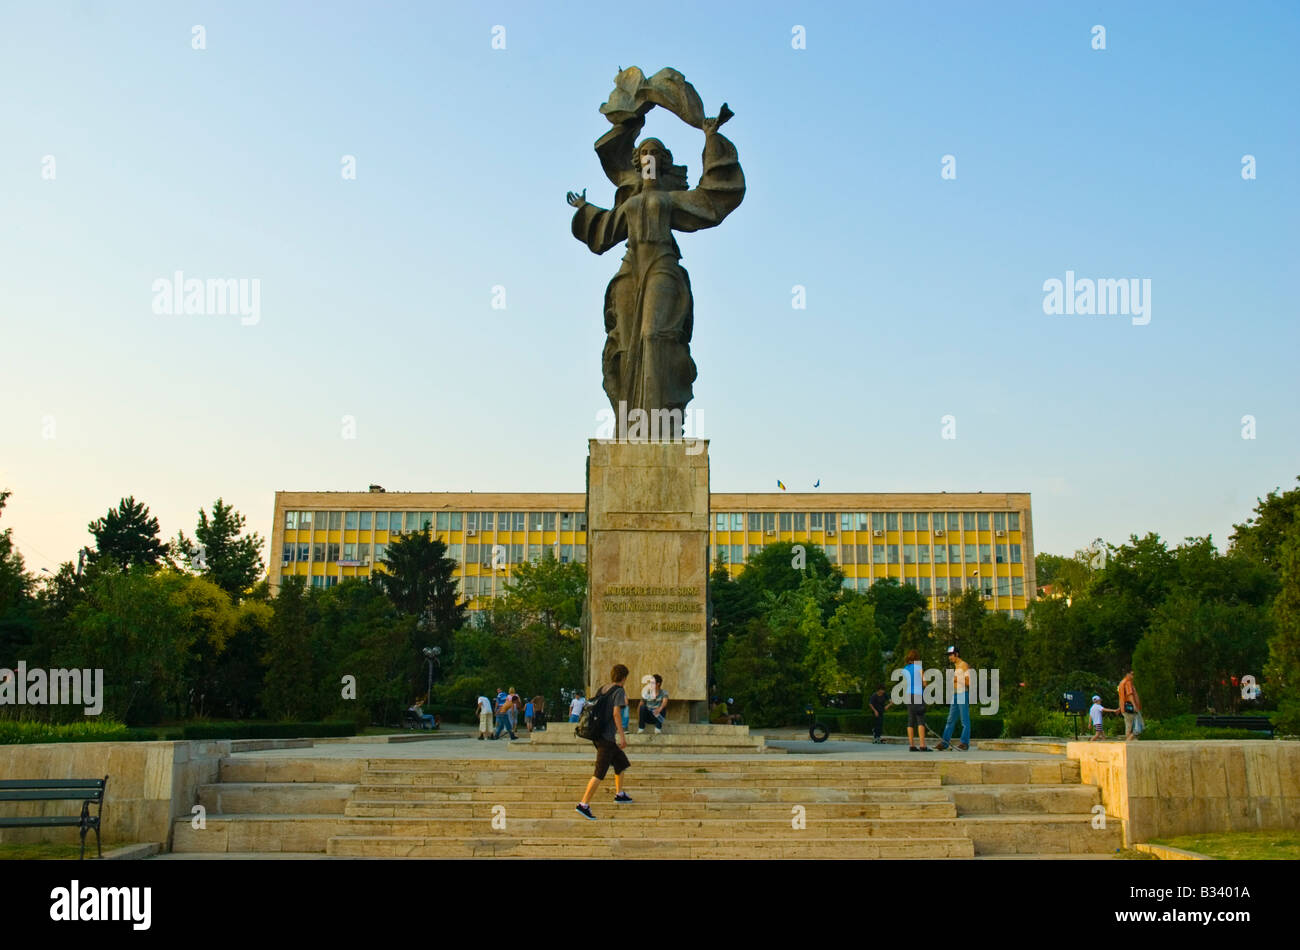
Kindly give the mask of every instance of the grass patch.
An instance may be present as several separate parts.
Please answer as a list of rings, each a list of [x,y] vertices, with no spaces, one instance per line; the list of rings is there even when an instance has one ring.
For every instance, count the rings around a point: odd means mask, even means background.
[[[78,860],[81,851],[80,844],[40,843],[7,844],[0,844],[0,861],[15,860]],[[93,839],[88,837],[86,851],[87,860],[97,857]],[[104,850],[109,851],[107,845]]]
[[[1152,839],[1150,843],[1178,848],[1225,860],[1300,860],[1300,831],[1292,830],[1267,831],[1185,835],[1170,838]]]

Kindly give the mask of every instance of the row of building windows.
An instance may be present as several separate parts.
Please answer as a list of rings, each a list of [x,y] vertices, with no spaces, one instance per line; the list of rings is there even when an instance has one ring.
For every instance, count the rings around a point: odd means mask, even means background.
[[[319,542],[285,542],[282,548],[282,566],[294,563],[319,562],[358,565],[370,564],[371,559],[371,544],[364,542],[351,543]],[[447,556],[461,564],[478,563],[484,566],[497,566],[523,563],[525,559],[535,564],[543,557],[543,544],[525,544],[495,545],[472,543],[464,544],[454,543],[448,545]],[[570,544],[546,545],[561,563],[586,562],[586,546]],[[377,543],[373,545],[375,562],[381,561],[386,557],[388,544]]]
[[[586,512],[472,512],[306,511],[285,511],[284,526],[285,530],[336,530],[421,531],[427,528],[437,531],[556,531],[586,531]],[[1020,531],[1020,514],[1016,512],[969,512],[720,512],[715,514],[715,530],[796,531],[834,529],[837,523],[842,531],[921,531],[989,531]]]
[[[911,530],[957,531],[1020,530],[1020,514],[1016,512],[840,512],[792,512],[715,513],[715,529],[719,531],[734,530],[761,531],[794,531],[835,529],[837,521],[841,531],[865,530],[882,531]]]
[[[989,544],[943,545],[915,544],[821,545],[831,564],[946,564],[964,564],[1022,563],[1022,546],[1017,543],[1001,543],[994,545]],[[743,545],[720,545],[715,548],[726,563],[738,565],[743,564],[746,556]],[[749,551],[750,557],[762,547],[750,544]]]
[[[457,512],[322,511],[285,511],[284,526],[285,530],[372,530],[400,532],[421,531],[428,528],[438,531],[487,531],[492,530],[511,531],[555,531],[558,523],[560,531],[586,530],[586,512]]]

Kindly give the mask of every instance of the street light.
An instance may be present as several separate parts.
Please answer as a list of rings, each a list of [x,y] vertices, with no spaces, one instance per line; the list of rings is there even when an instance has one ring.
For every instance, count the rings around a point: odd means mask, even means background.
[[[440,647],[424,647],[422,651],[428,666],[428,686],[426,692],[426,701],[431,700],[431,691],[434,665],[441,652]]]

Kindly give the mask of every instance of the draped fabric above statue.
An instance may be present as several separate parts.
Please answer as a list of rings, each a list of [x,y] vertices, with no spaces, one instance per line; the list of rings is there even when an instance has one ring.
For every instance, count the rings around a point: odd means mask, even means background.
[[[615,126],[594,144],[604,170],[616,189],[613,208],[606,210],[587,203],[584,195],[569,194],[569,202],[576,207],[571,232],[597,255],[626,240],[627,248],[621,267],[607,287],[604,310],[607,338],[602,360],[604,387],[617,418],[627,418],[635,409],[676,411],[676,436],[697,374],[689,349],[693,324],[693,300],[688,275],[678,262],[681,255],[671,231],[691,232],[716,226],[741,203],[746,187],[734,145],[717,130],[732,114],[724,103],[717,118],[704,118],[699,98],[680,73],[666,68],[647,81],[638,68],[621,71],[613,94],[601,110]],[[672,164],[672,155],[657,138],[635,143],[646,113],[658,104],[705,132],[701,176],[695,188],[689,189],[685,167]]]

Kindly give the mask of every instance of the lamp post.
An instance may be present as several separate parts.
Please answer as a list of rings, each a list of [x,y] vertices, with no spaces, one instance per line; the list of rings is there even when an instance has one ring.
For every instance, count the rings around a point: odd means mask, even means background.
[[[433,668],[438,656],[440,655],[440,647],[426,647],[422,649],[428,668],[428,683],[426,693],[426,701],[431,700],[431,693],[433,674]]]

